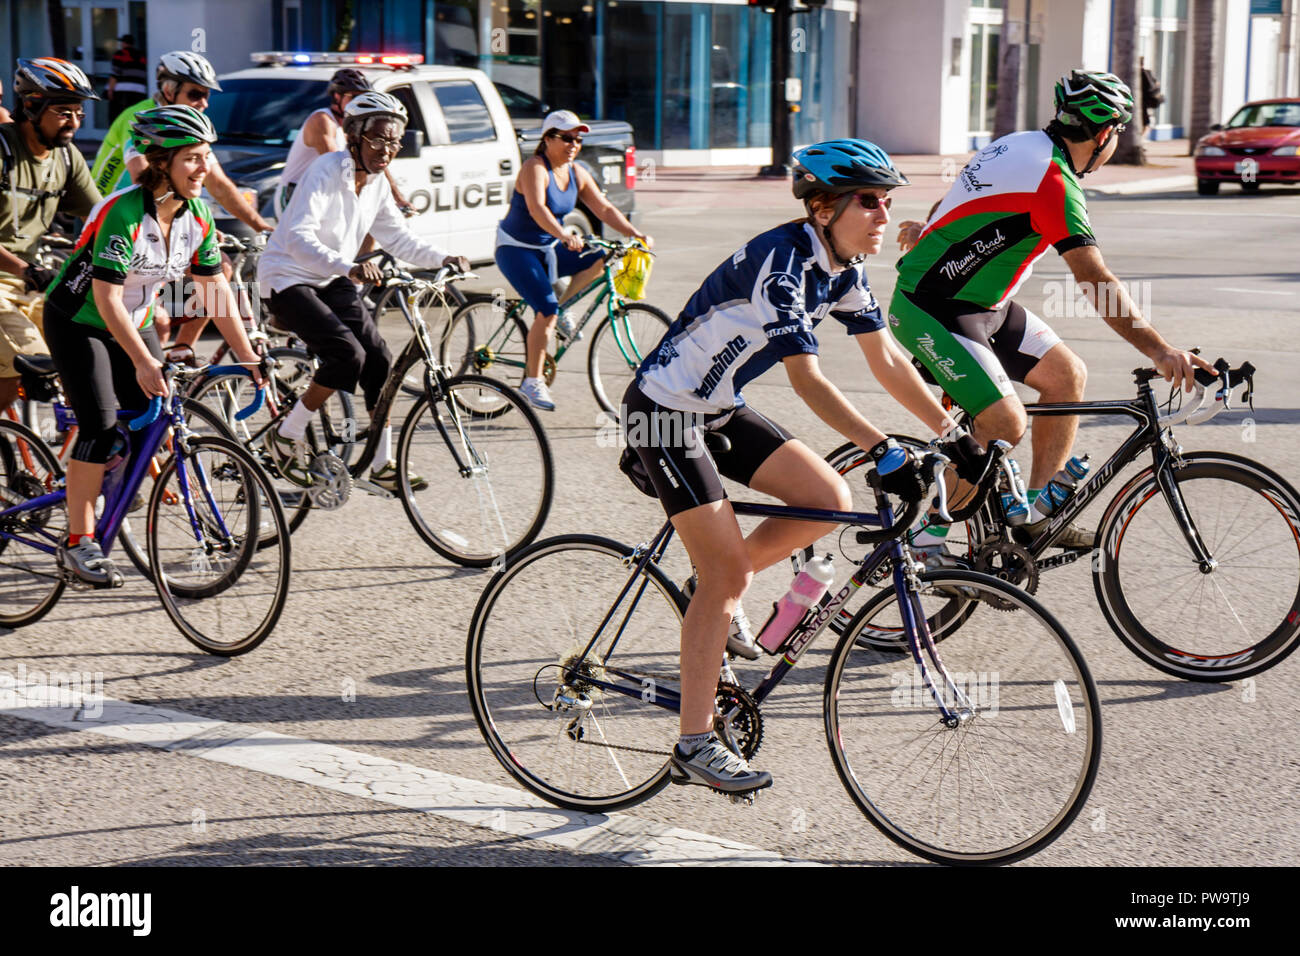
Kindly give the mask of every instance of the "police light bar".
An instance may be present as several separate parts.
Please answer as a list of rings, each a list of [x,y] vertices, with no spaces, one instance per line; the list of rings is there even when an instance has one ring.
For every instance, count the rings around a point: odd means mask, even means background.
[[[250,53],[250,58],[253,63],[263,65],[384,65],[396,67],[406,67],[419,65],[424,62],[423,54],[388,54],[374,53],[266,51]]]

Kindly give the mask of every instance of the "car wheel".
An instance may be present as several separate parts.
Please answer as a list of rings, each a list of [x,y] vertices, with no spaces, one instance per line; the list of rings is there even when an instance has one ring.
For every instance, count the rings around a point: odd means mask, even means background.
[[[1243,192],[1250,193],[1255,193],[1259,191],[1261,183],[1257,182],[1246,182],[1242,181],[1241,185]]]
[[[596,234],[590,219],[579,209],[575,208],[564,217],[561,223],[565,231],[581,237]]]
[[[1219,192],[1220,183],[1217,181],[1200,179],[1197,183],[1197,191],[1199,195],[1208,196],[1217,195]]]

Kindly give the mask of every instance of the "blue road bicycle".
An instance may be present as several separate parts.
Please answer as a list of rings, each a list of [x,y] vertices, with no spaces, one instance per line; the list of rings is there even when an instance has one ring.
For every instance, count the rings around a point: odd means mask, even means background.
[[[764,740],[762,705],[855,592],[886,567],[893,587],[875,592],[850,623],[829,655],[823,694],[823,723],[834,766],[854,803],[891,840],[926,859],[951,864],[1003,864],[1036,852],[1061,834],[1081,810],[1095,780],[1102,746],[1097,690],[1082,657],[1061,624],[1020,588],[984,573],[956,569],[927,570],[913,556],[903,535],[919,513],[920,503],[907,504],[900,519],[871,471],[867,477],[876,499],[877,513],[840,512],[732,501],[736,514],[849,524],[860,543],[876,545],[844,585],[825,594],[781,646],[767,675],[747,690],[724,663],[717,693],[715,729],[728,746],[748,760]],[[466,668],[472,708],[484,738],[503,767],[523,786],[556,805],[584,812],[613,810],[645,801],[670,783],[668,756],[677,738],[680,695],[678,638],[687,600],[661,567],[674,527],[667,521],[652,541],[633,547],[600,536],[566,535],[537,542],[490,579],[476,607],[468,634]],[[977,509],[996,481],[1004,448],[990,456],[978,495],[956,521]],[[937,477],[947,459],[929,454],[926,471]],[[962,610],[959,631],[943,624],[955,604]],[[939,653],[934,623],[948,631]]]
[[[145,546],[150,574],[167,615],[187,639],[208,653],[229,657],[251,651],[271,633],[281,615],[288,592],[290,568],[289,532],[282,508],[266,473],[240,444],[224,434],[195,434],[185,423],[183,380],[210,371],[169,364],[164,368],[170,399],[154,398],[146,412],[118,412],[124,449],[105,475],[95,534],[106,556],[128,533],[128,517],[158,455],[166,459],[152,483],[145,509]],[[38,621],[54,607],[67,586],[90,589],[60,564],[57,551],[69,532],[64,472],[46,442],[18,422],[0,419],[0,621],[0,626],[17,627]],[[242,414],[252,414],[260,401],[261,392]],[[249,374],[246,369],[232,365],[222,370]]]

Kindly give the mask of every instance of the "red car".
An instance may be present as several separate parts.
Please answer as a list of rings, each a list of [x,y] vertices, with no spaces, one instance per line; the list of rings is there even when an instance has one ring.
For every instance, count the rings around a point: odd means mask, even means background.
[[[1238,182],[1246,193],[1257,191],[1262,182],[1300,184],[1300,97],[1251,102],[1241,107],[1225,126],[1215,125],[1210,133],[1198,142],[1194,152],[1198,194],[1216,195],[1222,181]]]

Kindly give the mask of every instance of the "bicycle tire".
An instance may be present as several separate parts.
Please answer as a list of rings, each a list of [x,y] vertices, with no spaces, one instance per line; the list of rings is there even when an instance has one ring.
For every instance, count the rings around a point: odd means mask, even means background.
[[[468,375],[444,380],[436,393],[423,395],[410,410],[402,427],[397,448],[398,491],[409,520],[424,542],[443,557],[467,567],[485,567],[526,547],[537,537],[548,516],[554,492],[554,465],[548,439],[534,412],[518,392],[492,378]],[[463,463],[477,456],[486,469],[470,476],[461,473],[433,416],[444,425]],[[510,416],[483,415],[467,412],[484,392],[493,396],[486,404],[513,412]],[[430,486],[423,491],[413,491],[408,476],[413,472],[425,478]],[[478,534],[462,520],[461,514],[477,515]],[[502,513],[502,502],[509,502],[510,514]],[[461,429],[452,426],[458,419]]]
[[[253,650],[272,632],[283,610],[289,589],[291,559],[289,527],[269,478],[243,444],[223,436],[207,435],[188,438],[185,456],[188,496],[182,494],[176,455],[163,466],[149,503],[147,537],[154,584],[165,612],[188,641],[210,654],[233,657]],[[230,531],[231,549],[224,567],[210,553],[199,556],[188,512],[183,506],[164,515],[164,501],[174,480],[177,486],[170,493],[183,500],[187,496],[203,529],[214,538],[221,523]],[[274,548],[259,546],[260,533],[250,536],[249,528],[261,528],[261,510],[269,509],[277,530]],[[217,563],[217,573],[207,579],[200,578]]]
[[[1163,672],[1200,683],[1243,679],[1276,665],[1300,646],[1300,497],[1288,482],[1266,466],[1241,456],[1220,452],[1195,452],[1182,455],[1174,466],[1174,477],[1188,512],[1217,565],[1211,573],[1201,573],[1158,487],[1152,467],[1131,479],[1108,506],[1100,526],[1092,580],[1103,615],[1122,642],[1140,659]],[[1244,596],[1226,593],[1225,586],[1245,588]],[[1146,507],[1158,497],[1158,506]]]
[[[1015,603],[1018,613],[1008,616],[983,607],[980,628],[968,628],[944,642],[941,655],[947,671],[972,707],[969,718],[947,727],[912,658],[860,645],[857,630],[873,618],[897,619],[897,593],[883,590],[859,611],[835,648],[827,673],[823,697],[824,723],[833,763],[850,797],[869,820],[894,843],[928,860],[955,865],[1007,864],[1037,852],[1059,837],[1077,816],[1095,783],[1102,743],[1100,707],[1095,684],[1078,649],[1058,621],[1029,595],[999,579],[975,572],[945,569],[920,574],[918,598],[925,614],[927,599],[945,604],[949,589],[967,590],[983,605],[992,600]]]
[[[625,682],[635,697],[581,683],[582,676],[610,675],[606,665],[577,666],[570,692],[586,695],[592,704],[575,728],[565,728],[577,714],[552,709],[561,685],[555,681],[566,661],[574,664],[631,575],[632,548],[601,536],[574,534],[544,539],[516,556],[488,582],[476,606],[467,637],[466,674],[473,714],[486,743],[503,768],[521,785],[548,802],[570,810],[610,812],[650,799],[669,783],[668,755],[679,733],[677,712],[651,703],[656,690],[680,687],[678,645],[667,637],[679,632],[687,601],[658,566],[648,563],[612,620],[624,624],[617,639],[619,672],[614,679]],[[607,648],[616,641],[608,627],[598,647]]]
[[[439,360],[452,376],[471,375],[486,375],[517,389],[522,384],[527,352],[528,326],[516,310],[520,300],[505,300],[504,311],[496,299],[469,301],[453,313],[439,340]],[[469,409],[474,413],[489,416],[503,415],[509,408],[506,404]],[[549,362],[542,373],[547,385],[554,381],[554,364]]]
[[[0,539],[0,625],[15,628],[38,622],[55,606],[66,587],[66,581],[60,571],[57,557],[9,537]],[[0,512],[18,503],[51,491],[64,472],[48,445],[35,433],[19,423],[0,418],[0,466],[5,469],[0,482],[6,490],[5,500],[0,503]],[[0,519],[0,529],[44,538],[56,546],[66,540],[68,531],[67,509],[65,502],[32,512],[25,512],[10,519]]]
[[[626,303],[601,323],[593,334],[588,353],[588,378],[594,396],[599,406],[611,416],[618,417],[618,404],[644,358],[658,346],[672,321],[668,315],[656,307],[645,303]],[[621,343],[633,353],[626,357],[619,341],[624,332],[630,332],[630,340]],[[616,333],[615,321],[625,324]]]

